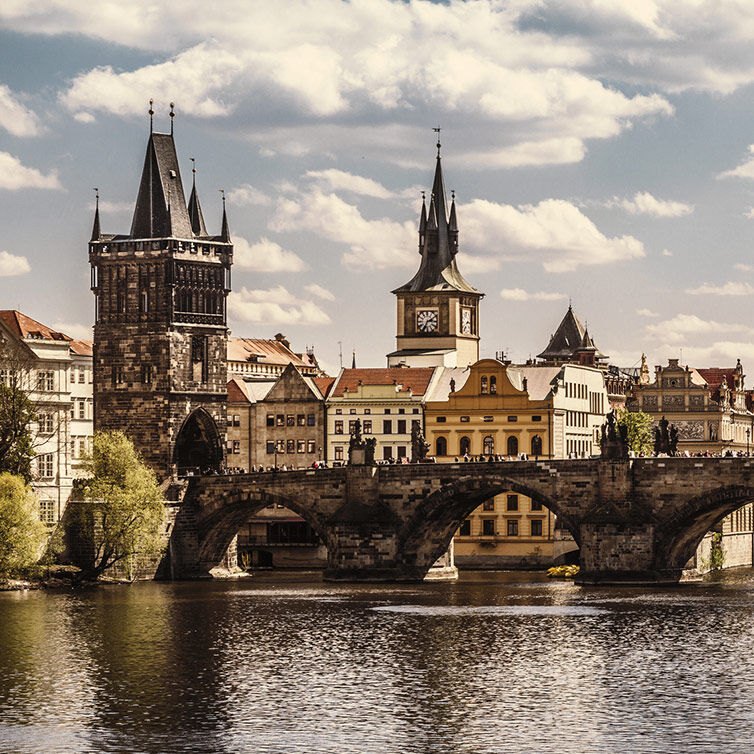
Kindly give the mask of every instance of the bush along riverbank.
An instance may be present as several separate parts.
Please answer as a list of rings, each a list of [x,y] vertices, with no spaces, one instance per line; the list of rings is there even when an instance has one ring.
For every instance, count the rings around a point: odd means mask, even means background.
[[[49,567],[45,566],[34,566],[6,574],[0,574],[0,591],[18,591],[33,590],[45,588],[68,588],[72,586],[81,584],[81,570],[75,566],[65,565],[54,565]]]

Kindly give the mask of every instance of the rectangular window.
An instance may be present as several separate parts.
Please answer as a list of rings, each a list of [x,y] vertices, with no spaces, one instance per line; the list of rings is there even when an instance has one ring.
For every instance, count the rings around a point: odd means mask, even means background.
[[[406,432],[406,420],[398,420],[397,423],[397,433],[400,434],[405,434]]]
[[[52,452],[46,454],[42,454],[37,457],[38,473],[41,478],[50,478],[54,477],[54,460]]]
[[[518,520],[507,520],[507,536],[518,536]]]
[[[369,408],[365,408],[363,413],[366,415],[370,415],[371,413],[371,409]]]
[[[334,424],[334,433],[337,434],[343,434],[343,429],[344,425],[342,420],[337,420]]]
[[[306,451],[306,441],[304,440],[297,440],[297,453],[305,453]]]
[[[240,441],[237,440],[233,440],[232,445],[232,453],[235,454],[240,454]]]
[[[78,401],[78,419],[86,419],[86,399],[82,399]]]
[[[286,452],[289,453],[295,453],[296,448],[294,439],[288,439],[286,443]]]
[[[43,434],[51,434],[54,430],[54,418],[52,414],[45,413],[40,415],[39,420],[39,432]]]
[[[232,426],[237,427],[241,426],[240,425],[240,415],[233,415],[232,418]]]
[[[282,414],[277,414],[276,417],[276,426],[285,426],[285,416]]]
[[[192,377],[194,382],[207,382],[208,378],[209,352],[208,337],[204,335],[194,335],[192,338],[191,359],[192,365]]]
[[[316,452],[316,444],[315,440],[311,439],[307,441],[307,453],[312,454]]]
[[[383,449],[383,460],[389,460],[393,457],[392,454],[392,447],[388,446],[384,446]]]
[[[418,408],[414,408],[412,411],[413,414],[417,414],[419,413],[419,409]]]
[[[53,500],[39,500],[39,517],[42,522],[49,525],[54,523],[54,518],[55,506]]]
[[[152,382],[152,364],[142,364],[141,369],[141,382],[144,384],[148,384]]]
[[[458,536],[470,536],[471,532],[470,519],[467,519],[463,521],[458,531]]]
[[[509,494],[507,497],[507,511],[518,511],[518,494]]]
[[[446,417],[444,416],[437,416],[436,418],[436,422],[439,423],[446,423]]]
[[[531,520],[531,536],[542,536],[542,520]]]
[[[541,422],[542,418],[541,415],[534,415],[536,416],[532,416],[532,421],[535,422]]]
[[[266,417],[266,426],[269,427],[274,427],[275,425],[275,416],[269,413]]]
[[[307,426],[315,426],[316,424],[316,418],[315,414],[307,414],[306,418],[306,422]]]
[[[349,434],[353,434],[356,430],[356,424],[357,420],[349,420],[348,424],[348,428]]]
[[[358,412],[357,411],[355,408],[351,408],[349,411],[349,414],[354,415]]]
[[[403,408],[399,408],[398,410],[398,414],[405,414],[405,409]]]
[[[407,451],[406,446],[398,446],[397,449],[397,456],[400,460],[400,458],[405,458],[407,455]]]
[[[78,372],[78,382],[81,384],[85,384],[86,380],[86,373],[84,368],[80,368]]]
[[[336,408],[335,413],[338,415],[342,414],[342,408]]]
[[[519,417],[510,415],[507,418],[508,422],[517,422],[517,418]]]
[[[342,461],[344,457],[344,450],[343,446],[336,446],[335,449],[335,460],[337,460]]]
[[[363,423],[363,432],[366,434],[371,434],[372,432],[372,421],[370,420],[364,420]]]
[[[468,416],[461,416],[460,419],[461,423],[466,423],[470,422],[470,417]]]
[[[124,371],[122,366],[117,366],[113,365],[111,369],[112,375],[112,385],[118,385],[123,384],[124,380]]]
[[[37,389],[41,391],[54,391],[54,371],[38,371]]]
[[[297,425],[300,426],[306,426],[306,415],[304,414],[298,414],[297,417]]]
[[[482,535],[487,536],[495,536],[495,519],[482,519]]]
[[[270,440],[266,441],[266,450],[267,454],[273,454],[275,451],[275,445],[274,441]]]
[[[541,502],[539,502],[532,500],[531,503],[531,510],[534,511],[541,511],[543,510],[543,506]]]
[[[495,509],[495,505],[494,498],[483,502],[483,510],[486,511],[494,511]]]
[[[276,451],[279,453],[285,453],[285,441],[281,439],[276,441]]]
[[[392,434],[392,421],[390,420],[383,420],[383,434]]]
[[[83,458],[87,453],[87,437],[78,437],[78,457]]]
[[[295,426],[295,416],[293,415],[287,415],[286,420],[286,426],[292,427]]]
[[[483,421],[488,423],[493,422],[494,418],[493,416],[484,416],[483,419]]]

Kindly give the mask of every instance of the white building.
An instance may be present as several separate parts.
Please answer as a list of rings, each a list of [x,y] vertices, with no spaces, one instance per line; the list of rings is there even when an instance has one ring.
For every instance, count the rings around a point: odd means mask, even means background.
[[[6,343],[0,375],[6,384],[13,378],[25,390],[36,407],[37,419],[32,429],[35,456],[32,466],[32,486],[39,501],[41,519],[51,525],[59,520],[67,503],[82,455],[89,448],[93,432],[92,345],[90,341],[75,340],[42,324],[15,310],[2,310],[0,314],[0,333]]]

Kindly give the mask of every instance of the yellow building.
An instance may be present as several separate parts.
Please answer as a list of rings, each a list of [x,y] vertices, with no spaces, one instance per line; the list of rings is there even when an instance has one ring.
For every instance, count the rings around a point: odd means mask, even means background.
[[[602,370],[572,363],[555,366],[514,366],[492,359],[482,359],[468,369],[445,369],[425,404],[425,434],[432,453],[440,463],[466,462],[491,457],[545,459],[573,456],[588,457],[599,452],[599,431],[609,404]],[[575,544],[568,534],[557,529],[555,518],[547,509],[526,496],[510,489],[474,509],[455,537],[455,556],[457,565],[471,567],[519,567],[547,565],[562,559],[567,551],[575,550]]]

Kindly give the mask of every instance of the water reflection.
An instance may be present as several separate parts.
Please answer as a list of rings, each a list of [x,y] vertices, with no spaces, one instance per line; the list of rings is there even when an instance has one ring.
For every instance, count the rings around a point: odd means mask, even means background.
[[[721,581],[665,590],[580,588],[568,583],[542,583],[525,574],[509,581],[497,574],[468,574],[458,583],[388,587],[266,582],[147,584],[70,593],[0,594],[0,748],[18,752],[77,751],[430,752],[434,753],[673,751],[747,751],[754,714],[749,703],[754,691],[754,584],[750,571],[726,574]]]

